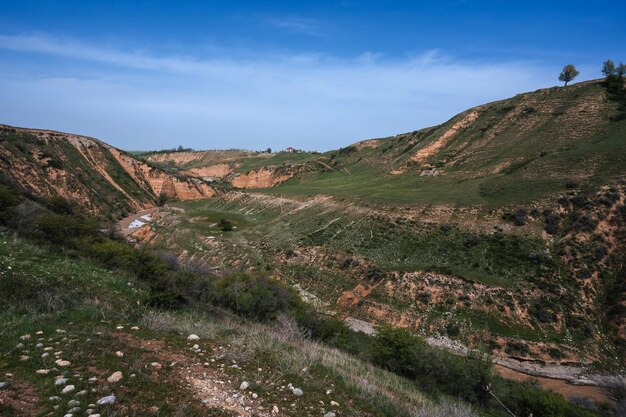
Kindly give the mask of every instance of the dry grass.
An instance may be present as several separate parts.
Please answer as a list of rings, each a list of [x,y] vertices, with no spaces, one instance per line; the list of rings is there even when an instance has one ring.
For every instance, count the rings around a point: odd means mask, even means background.
[[[256,357],[271,357],[276,365],[274,370],[276,379],[292,375],[304,375],[303,369],[309,369],[315,366],[325,370],[331,378],[342,381],[349,390],[353,398],[372,405],[381,414],[385,415],[421,417],[431,416],[472,417],[477,415],[468,405],[444,399],[438,404],[420,392],[412,382],[360,360],[350,355],[311,340],[306,332],[299,329],[291,319],[283,318],[274,325],[208,321],[198,316],[186,314],[178,315],[150,312],[142,319],[145,326],[155,330],[172,330],[187,333],[195,333],[204,338],[212,339],[221,344],[229,346],[228,356],[242,365]]]

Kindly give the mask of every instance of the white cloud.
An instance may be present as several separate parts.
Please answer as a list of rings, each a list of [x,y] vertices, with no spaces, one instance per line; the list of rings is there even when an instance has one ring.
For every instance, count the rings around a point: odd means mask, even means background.
[[[275,28],[287,31],[293,33],[303,34],[311,36],[320,36],[322,35],[320,22],[315,19],[305,18],[290,16],[267,16],[262,19],[266,24]]]
[[[84,133],[99,137],[123,148],[157,148],[181,144],[198,148],[246,147],[258,149],[291,146],[322,150],[340,147],[357,140],[409,131],[442,122],[468,107],[556,83],[554,69],[523,62],[470,62],[458,61],[435,50],[395,60],[373,52],[366,52],[349,60],[317,54],[255,56],[247,59],[229,57],[226,53],[209,59],[190,56],[157,56],[145,51],[129,51],[38,34],[25,36],[0,35],[0,57],[3,50],[17,51],[27,56],[34,55],[41,65],[25,70],[24,66],[7,60],[0,67],[0,88],[4,93],[0,101],[0,122]],[[44,63],[59,60],[73,64],[62,68]]]

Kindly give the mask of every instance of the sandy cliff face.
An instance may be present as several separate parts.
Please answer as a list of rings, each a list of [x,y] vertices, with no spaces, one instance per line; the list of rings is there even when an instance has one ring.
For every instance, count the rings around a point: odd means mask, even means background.
[[[124,153],[113,147],[109,147],[109,150],[119,163],[131,176],[138,184],[145,184],[154,195],[164,194],[172,198],[176,198],[182,200],[194,200],[212,197],[215,193],[214,189],[199,179],[181,180],[171,175],[164,171],[151,167],[127,154]]]
[[[231,184],[235,187],[240,188],[266,188],[274,186],[287,180],[293,176],[294,172],[287,171],[268,168],[260,168],[262,169],[247,172],[235,177],[231,180]]]
[[[184,171],[185,174],[200,177],[223,178],[231,174],[233,170],[233,166],[223,163],[225,164],[219,164],[196,168],[192,168],[187,171]]]
[[[5,177],[27,193],[45,199],[60,196],[74,202],[85,210],[94,213],[113,210],[135,211],[154,206],[159,195],[163,193],[170,197],[182,200],[190,200],[212,197],[215,193],[214,189],[199,179],[182,180],[158,168],[151,167],[128,154],[93,138],[45,130],[23,129],[0,125],[0,166]]]

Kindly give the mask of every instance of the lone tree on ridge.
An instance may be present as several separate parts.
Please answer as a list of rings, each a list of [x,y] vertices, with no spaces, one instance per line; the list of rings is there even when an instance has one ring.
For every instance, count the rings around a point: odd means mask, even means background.
[[[575,77],[579,75],[579,71],[576,69],[574,65],[570,64],[567,64],[563,69],[560,75],[559,76],[559,80],[564,82],[566,87],[568,82],[573,80]]]

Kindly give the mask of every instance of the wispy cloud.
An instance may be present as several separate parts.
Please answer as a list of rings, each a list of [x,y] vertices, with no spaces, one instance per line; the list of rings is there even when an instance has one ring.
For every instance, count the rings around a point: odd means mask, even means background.
[[[292,33],[302,34],[312,36],[322,36],[322,26],[320,21],[316,19],[288,16],[265,16],[263,19],[264,23],[272,27]]]
[[[0,89],[3,93],[0,103],[1,122],[82,132],[101,137],[126,148],[152,148],[180,143],[198,148],[239,146],[256,148],[294,146],[313,149],[330,149],[364,138],[389,135],[442,122],[468,107],[553,83],[554,73],[540,65],[526,62],[465,62],[433,49],[396,60],[374,52],[365,52],[351,58],[340,58],[319,54],[252,55],[245,58],[229,56],[226,50],[207,58],[192,55],[160,56],[148,51],[138,51],[37,34],[33,35],[0,35]],[[8,50],[36,58],[36,65],[29,67],[2,58]],[[59,60],[72,65],[57,66]]]

